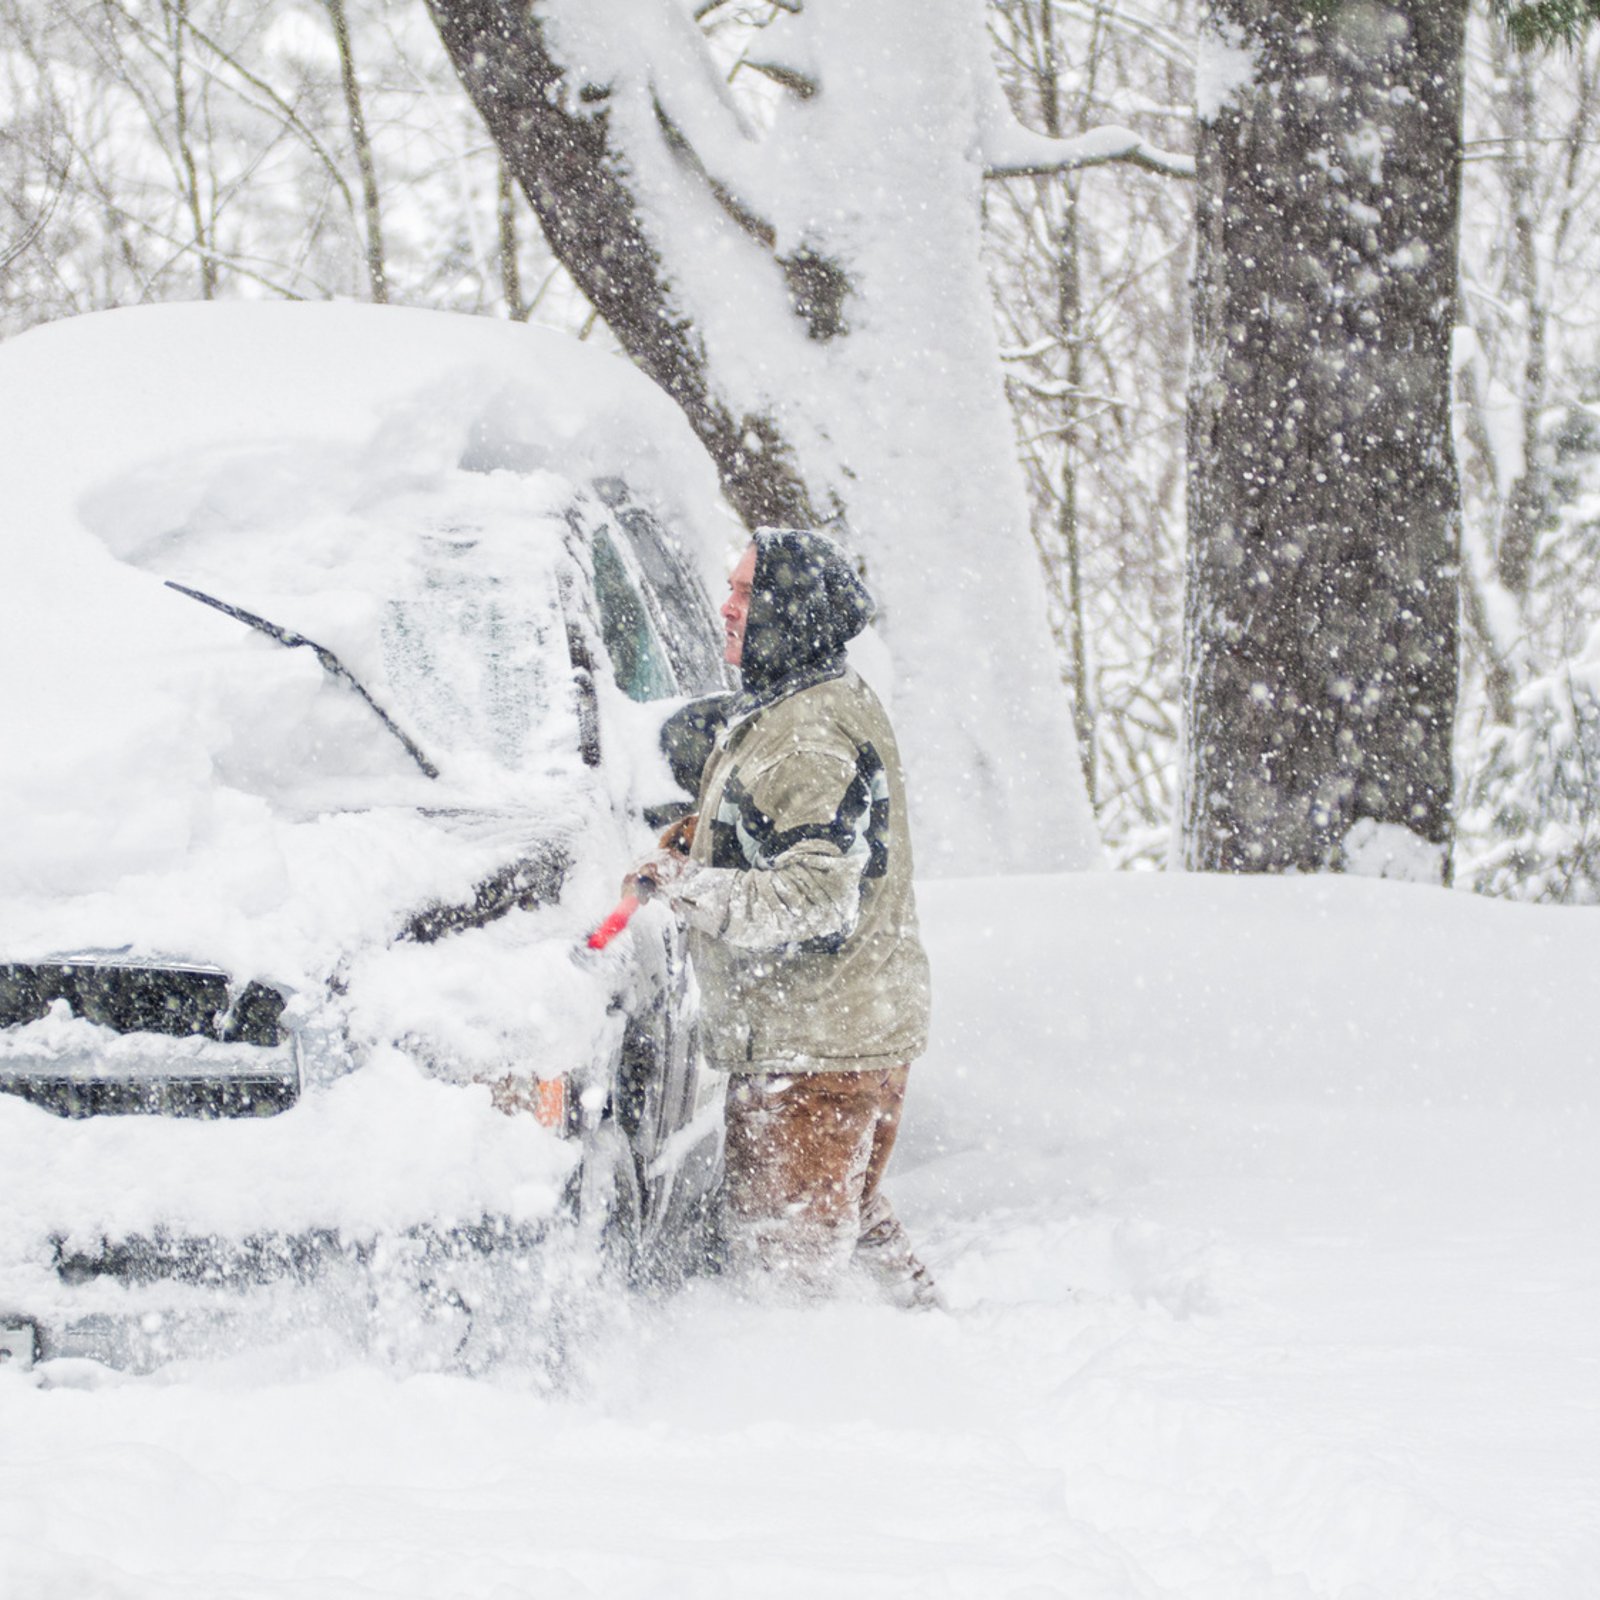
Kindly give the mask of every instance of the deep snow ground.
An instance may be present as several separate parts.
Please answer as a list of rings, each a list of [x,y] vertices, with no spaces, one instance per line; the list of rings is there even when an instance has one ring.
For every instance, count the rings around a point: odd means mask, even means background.
[[[857,1302],[804,1310],[751,1306],[711,1283],[662,1305],[608,1305],[557,1397],[514,1370],[477,1380],[348,1366],[309,1346],[85,1388],[78,1372],[0,1377],[0,1597],[179,1597],[652,1597],[904,1596],[1097,1600],[1587,1600],[1600,1590],[1600,1193],[1594,1075],[1600,1052],[1600,919],[1385,884],[1101,876],[934,884],[922,894],[938,984],[935,1050],[919,1069],[891,1188],[952,1301],[952,1315],[907,1316]]]

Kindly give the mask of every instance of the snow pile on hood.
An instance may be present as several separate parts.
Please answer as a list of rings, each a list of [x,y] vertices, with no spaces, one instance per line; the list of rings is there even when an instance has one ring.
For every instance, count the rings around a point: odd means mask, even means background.
[[[0,496],[8,511],[0,539],[0,746],[0,964],[76,954],[200,963],[283,988],[311,1087],[282,1117],[200,1124],[137,1115],[70,1124],[0,1095],[0,1152],[12,1246],[36,1253],[46,1235],[157,1228],[222,1232],[398,1226],[491,1211],[515,1217],[546,1207],[572,1152],[489,1109],[487,1092],[426,1084],[400,1052],[457,1081],[514,1071],[581,1075],[610,1060],[624,1022],[613,1001],[628,975],[568,959],[641,843],[624,822],[640,795],[661,714],[606,715],[604,765],[583,761],[568,630],[591,626],[562,596],[588,580],[575,526],[602,528],[621,492],[687,541],[702,574],[721,565],[724,520],[711,467],[675,408],[627,364],[559,335],[482,319],[356,305],[152,306],[44,327],[0,346]],[[434,942],[399,937],[419,911],[473,903],[475,885],[530,858],[566,862],[561,899]],[[223,1060],[231,1046],[144,1037],[123,1044],[56,1017],[8,1036],[8,1049],[39,1062],[91,1053],[99,1065]],[[358,692],[315,658],[162,584],[170,578],[328,648],[439,770],[433,779]],[[596,689],[606,713],[624,709],[602,666]],[[330,1087],[325,1080],[361,1060],[378,1064]]]
[[[570,829],[595,810],[572,730],[566,639],[554,598],[569,518],[596,479],[619,478],[685,539],[702,573],[720,567],[727,524],[708,461],[674,407],[627,364],[556,334],[482,319],[354,305],[241,305],[140,307],[43,327],[0,347],[0,414],[7,442],[0,486],[8,517],[0,543],[0,666],[11,689],[0,701],[0,888],[7,956],[18,960],[95,946],[192,957],[297,985],[323,973],[342,948],[393,935],[399,913],[460,895],[535,837]],[[330,647],[443,770],[432,783],[356,692],[326,675],[308,650],[284,650],[240,622],[161,586],[177,579]],[[502,837],[466,837],[422,822],[416,806],[505,808]],[[464,638],[454,660],[433,647],[450,630]],[[475,563],[475,588],[458,580],[462,562]],[[452,630],[426,625],[449,609]]]

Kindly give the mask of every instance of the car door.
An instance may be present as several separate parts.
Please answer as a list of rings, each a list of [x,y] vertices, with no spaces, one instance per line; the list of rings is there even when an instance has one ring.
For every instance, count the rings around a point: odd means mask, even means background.
[[[668,1277],[691,1266],[681,1248],[704,1234],[703,1222],[720,1180],[722,1076],[707,1069],[701,1055],[684,947],[674,930],[659,952],[639,952],[640,960],[661,966],[648,998],[629,1020],[618,1068],[613,1105],[637,1164],[641,1204],[639,1256],[648,1274]],[[611,480],[603,495],[612,516],[588,529],[600,635],[617,685],[635,702],[669,701],[721,691],[727,683],[707,593],[657,517],[627,501],[625,488]]]

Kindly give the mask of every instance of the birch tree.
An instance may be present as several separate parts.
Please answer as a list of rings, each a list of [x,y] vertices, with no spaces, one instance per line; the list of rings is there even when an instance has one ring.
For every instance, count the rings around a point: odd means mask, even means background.
[[[1457,355],[1457,427],[1464,482],[1463,610],[1466,672],[1458,741],[1464,798],[1457,877],[1488,893],[1563,902],[1600,900],[1600,491],[1600,310],[1593,289],[1600,266],[1600,39],[1592,34],[1570,48],[1518,50],[1506,29],[1478,25],[1469,46],[1469,100],[1461,308]]]
[[[792,523],[845,529],[882,604],[881,631],[895,662],[895,715],[906,753],[924,867],[968,871],[1085,866],[1097,853],[1069,712],[1052,654],[981,256],[981,191],[986,175],[1057,171],[1124,159],[1172,173],[1186,168],[1126,130],[1098,128],[1071,140],[1030,133],[1013,119],[998,88],[978,0],[928,0],[914,8],[816,0],[759,6],[734,66],[772,88],[757,116],[732,93],[707,30],[721,7],[702,2],[698,21],[682,0],[428,0],[459,75],[558,256],[630,356],[680,405],[718,467],[728,499],[747,524]]]

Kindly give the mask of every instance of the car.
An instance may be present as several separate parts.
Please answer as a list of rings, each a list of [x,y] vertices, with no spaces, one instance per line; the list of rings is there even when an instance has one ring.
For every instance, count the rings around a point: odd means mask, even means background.
[[[552,333],[465,317],[361,306],[204,305],[118,311],[32,331],[0,348],[0,406],[12,420],[1,568],[6,749],[17,753],[0,798],[0,1360],[88,1357],[138,1368],[331,1319],[358,1342],[438,1361],[488,1361],[529,1344],[585,1271],[672,1283],[707,1261],[719,1174],[722,1082],[697,1051],[693,984],[673,919],[650,906],[604,951],[588,948],[625,868],[689,802],[658,745],[666,714],[727,687],[706,581],[726,515],[697,447],[668,403],[620,360]]]

